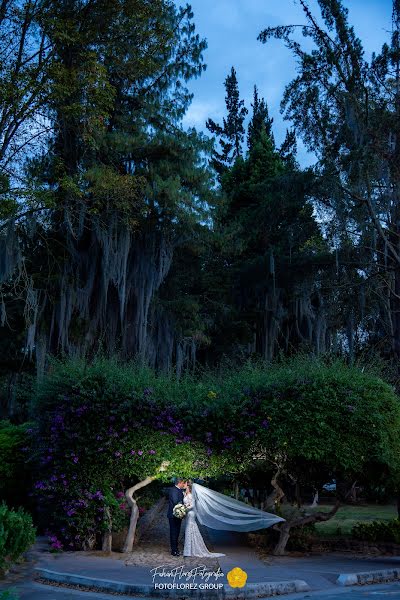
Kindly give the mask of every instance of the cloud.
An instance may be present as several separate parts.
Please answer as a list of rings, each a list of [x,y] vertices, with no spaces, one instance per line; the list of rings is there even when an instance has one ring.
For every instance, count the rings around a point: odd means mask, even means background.
[[[205,130],[205,124],[208,118],[211,118],[217,121],[221,119],[224,113],[224,105],[217,101],[218,100],[208,102],[194,99],[183,120],[183,126],[193,126],[200,130]]]
[[[191,0],[196,28],[200,36],[207,38],[208,48],[205,53],[207,69],[200,79],[190,82],[189,86],[194,95],[194,100],[184,120],[184,125],[204,130],[206,120],[210,117],[220,122],[225,112],[225,91],[223,83],[232,66],[236,67],[241,97],[245,99],[249,110],[251,101],[254,83],[258,86],[260,93],[268,102],[271,115],[274,119],[275,140],[282,141],[290,124],[284,121],[280,111],[280,103],[285,86],[294,78],[296,65],[294,59],[281,42],[274,40],[265,45],[256,40],[261,30],[269,26],[296,23],[301,24],[306,21],[299,2],[292,0],[211,0]],[[379,51],[384,40],[389,40],[389,32],[391,24],[391,0],[344,0],[344,4],[349,8],[350,23],[354,24],[356,33],[360,36],[366,51],[366,58],[370,57],[373,50]],[[298,145],[302,164],[308,164],[305,147]],[[315,14],[320,15],[317,0],[309,0],[309,5]]]

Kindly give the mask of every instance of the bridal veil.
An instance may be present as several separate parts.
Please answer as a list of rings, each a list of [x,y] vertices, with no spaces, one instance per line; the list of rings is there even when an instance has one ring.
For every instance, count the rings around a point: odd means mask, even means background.
[[[213,529],[246,532],[270,527],[279,522],[283,522],[284,519],[276,515],[268,513],[225,495],[195,483],[192,485],[192,492],[197,520],[203,525]]]

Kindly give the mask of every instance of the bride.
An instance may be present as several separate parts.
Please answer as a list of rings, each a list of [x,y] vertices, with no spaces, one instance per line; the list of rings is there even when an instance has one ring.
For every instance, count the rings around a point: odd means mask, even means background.
[[[213,557],[215,558],[225,556],[224,554],[218,553],[213,553],[208,550],[203,539],[196,521],[196,516],[192,491],[192,483],[187,482],[186,492],[184,498],[184,504],[187,510],[183,556],[208,557]]]
[[[197,524],[196,519],[203,525],[212,529],[245,532],[269,527],[285,520],[276,515],[268,513],[198,484],[192,484],[188,482],[184,499],[184,504],[187,509],[184,548],[183,556],[207,557],[216,558],[226,555],[219,553],[210,553],[206,546]]]

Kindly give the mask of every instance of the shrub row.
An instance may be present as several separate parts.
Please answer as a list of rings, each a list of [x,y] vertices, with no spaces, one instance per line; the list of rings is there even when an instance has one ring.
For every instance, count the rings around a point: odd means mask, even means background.
[[[389,521],[374,521],[370,523],[357,523],[352,530],[352,535],[356,540],[367,541],[377,543],[382,542],[400,544],[400,519],[396,519]]]

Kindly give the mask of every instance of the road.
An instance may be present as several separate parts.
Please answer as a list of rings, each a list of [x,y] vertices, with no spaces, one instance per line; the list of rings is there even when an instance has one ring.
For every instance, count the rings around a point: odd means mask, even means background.
[[[128,600],[128,596],[119,596],[97,593],[85,592],[46,585],[42,585],[32,582],[28,582],[10,587],[0,587],[0,598],[2,599],[1,593],[6,590],[10,592],[10,595],[5,597],[5,600],[90,600],[113,600],[119,598]]]
[[[400,583],[378,585],[359,587],[339,588],[334,591],[330,590],[324,591],[293,594],[282,596],[282,600],[394,600],[400,600]],[[12,589],[16,590],[18,600],[110,600],[113,598],[129,598],[126,596],[116,596],[98,593],[82,592],[75,590],[42,585],[35,583],[26,583],[17,585]],[[6,588],[1,586],[0,593]]]
[[[287,596],[282,596],[282,599],[291,600],[400,600],[400,582],[395,583],[363,586],[339,587],[333,591],[332,588],[325,591],[291,594]]]

